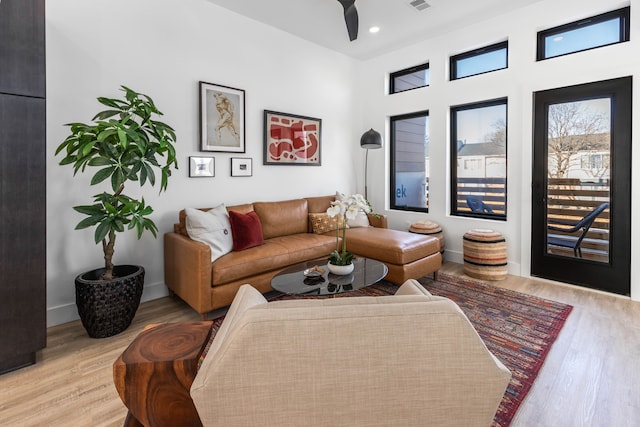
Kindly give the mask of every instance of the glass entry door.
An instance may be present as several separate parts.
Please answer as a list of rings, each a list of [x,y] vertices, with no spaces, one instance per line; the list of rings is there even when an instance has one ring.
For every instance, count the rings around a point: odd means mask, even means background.
[[[630,291],[630,232],[631,78],[618,79],[534,93],[535,110],[534,125],[534,184],[532,206],[532,275],[625,294]]]

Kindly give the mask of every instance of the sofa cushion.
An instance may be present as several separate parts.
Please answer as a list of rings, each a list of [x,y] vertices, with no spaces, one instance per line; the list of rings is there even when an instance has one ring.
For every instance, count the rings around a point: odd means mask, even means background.
[[[390,229],[368,227],[366,228],[351,228],[347,230],[347,250],[355,254],[375,259],[384,262],[401,265],[408,264],[417,260],[439,252],[439,240],[430,236],[423,235]]]
[[[191,239],[207,244],[211,249],[211,261],[214,261],[221,256],[232,251],[233,245],[233,240],[229,216],[223,203],[218,206],[205,212],[201,210],[192,208],[186,208],[186,229],[188,234]]]
[[[246,214],[239,213],[234,211],[229,211],[229,217],[232,231],[233,243],[233,251],[239,251],[258,246],[263,244],[263,234],[260,219],[255,212],[250,212]]]
[[[265,240],[264,244],[244,251],[234,251],[218,259],[212,266],[212,287],[247,278],[247,282],[250,282],[250,278],[258,274],[285,268],[297,263],[327,256],[335,247],[335,238],[328,235],[319,235],[306,233],[284,236]]]
[[[308,209],[309,213],[321,213],[325,212],[331,206],[331,202],[335,200],[335,195],[330,195],[326,196],[307,197],[306,199],[308,204]]]
[[[321,235],[310,233],[299,234],[286,236],[271,239],[269,240],[280,245],[289,253],[289,260],[290,264],[294,264],[319,258],[328,258],[328,256],[336,247],[336,242],[335,235],[331,233],[329,234]]]
[[[308,214],[307,201],[303,199],[292,200],[276,202],[258,202],[254,203],[254,209],[260,218],[262,224],[264,239],[269,239],[275,237],[308,232]]]
[[[342,221],[342,217],[340,216],[331,217],[326,213],[309,213],[309,219],[311,223],[313,233],[319,234],[323,234],[328,232],[333,231],[341,227]]]

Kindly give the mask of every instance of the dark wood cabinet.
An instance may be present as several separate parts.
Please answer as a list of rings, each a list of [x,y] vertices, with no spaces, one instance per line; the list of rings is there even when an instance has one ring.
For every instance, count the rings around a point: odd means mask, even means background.
[[[26,96],[45,97],[45,27],[44,23],[45,11],[44,0],[1,0],[0,8],[0,93],[16,94]]]
[[[0,5],[0,324],[0,374],[35,362],[37,351],[46,346],[46,156],[45,77],[44,0],[1,0]]]

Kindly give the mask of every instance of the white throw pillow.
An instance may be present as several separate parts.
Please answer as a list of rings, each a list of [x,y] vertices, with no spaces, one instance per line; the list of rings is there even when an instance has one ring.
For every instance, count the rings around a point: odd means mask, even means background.
[[[369,227],[370,225],[367,214],[361,210],[354,219],[347,219],[347,224],[350,228],[365,227]],[[345,195],[337,190],[336,195],[336,200],[342,200],[348,196]]]
[[[233,245],[229,216],[224,204],[218,206],[205,212],[194,208],[185,208],[186,215],[186,229],[188,234],[191,239],[207,244],[211,249],[211,262],[232,251]]]

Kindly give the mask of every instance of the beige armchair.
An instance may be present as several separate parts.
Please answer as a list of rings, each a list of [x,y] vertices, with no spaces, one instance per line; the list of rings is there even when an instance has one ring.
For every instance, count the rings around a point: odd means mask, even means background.
[[[510,372],[488,350],[460,308],[450,300],[430,295],[417,281],[409,280],[392,296],[294,300],[267,302],[261,294],[249,285],[241,287],[191,387],[191,395],[204,426],[489,426],[511,376]]]

